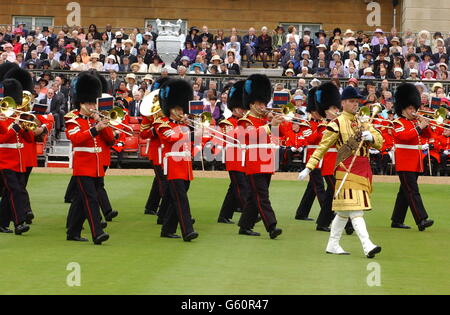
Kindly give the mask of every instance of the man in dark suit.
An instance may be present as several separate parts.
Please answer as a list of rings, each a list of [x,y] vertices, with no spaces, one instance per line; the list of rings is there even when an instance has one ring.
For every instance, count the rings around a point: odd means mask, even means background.
[[[44,26],[42,30],[43,39],[47,41],[47,44],[50,48],[54,46],[54,38],[50,35],[49,31],[48,26]]]
[[[203,32],[200,36],[201,38],[206,37],[209,39],[207,41],[211,44],[213,44],[214,38],[213,34],[209,33],[208,27],[207,26],[203,26],[202,30]]]
[[[122,64],[119,65],[119,72],[131,72],[130,63],[130,59],[128,57],[124,57],[122,60]]]
[[[372,51],[377,57],[383,49],[384,48],[386,47],[389,48],[389,45],[384,41],[386,41],[384,37],[380,37],[379,40],[379,44],[374,46]]]
[[[434,54],[433,53],[432,59],[435,64],[441,63],[440,62],[441,58],[444,58],[445,60],[444,64],[445,63],[448,64],[449,58],[448,53],[447,55],[444,51],[445,48],[443,46],[439,46],[438,49],[438,53]]]
[[[38,51],[35,50],[31,51],[31,55],[27,62],[30,63],[31,61],[34,62],[35,66],[36,69],[40,69],[42,67],[42,63],[43,61],[38,58],[37,52]]]
[[[107,79],[108,88],[108,92],[110,95],[114,95],[114,91],[115,91],[119,88],[120,84],[120,80],[117,78],[117,74],[115,70],[111,70],[109,71],[110,75],[110,79],[108,81]]]
[[[108,41],[111,42],[114,38],[115,34],[113,34],[112,29],[112,28],[111,24],[107,24],[105,29],[105,33],[106,33],[108,37]]]
[[[139,92],[135,92],[133,96],[134,99],[130,103],[128,108],[130,117],[138,117],[141,115],[140,112],[140,108],[142,101],[142,92],[138,91]]]
[[[47,114],[53,114],[55,121],[55,126],[56,138],[59,138],[59,133],[64,131],[64,119],[65,111],[63,103],[63,99],[60,97],[56,97],[53,89],[48,89],[47,96],[38,103],[43,104],[48,104]]]

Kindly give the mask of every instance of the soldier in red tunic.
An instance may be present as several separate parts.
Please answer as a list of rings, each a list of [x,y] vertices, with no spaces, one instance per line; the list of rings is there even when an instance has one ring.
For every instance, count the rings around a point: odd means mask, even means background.
[[[447,174],[447,164],[449,159],[450,151],[450,129],[445,129],[441,137],[440,138],[441,154],[440,175],[441,176],[446,176]]]
[[[106,121],[101,120],[92,110],[97,110],[97,98],[101,97],[102,91],[102,84],[98,77],[86,72],[82,72],[77,79],[75,89],[75,104],[79,110],[79,115],[67,121],[66,126],[67,126],[66,133],[69,140],[71,141],[73,149],[73,175],[75,179],[78,191],[72,205],[74,211],[69,212],[70,216],[68,220],[67,240],[74,241],[87,241],[87,239],[81,237],[81,232],[84,221],[87,219],[90,227],[93,241],[95,245],[100,245],[109,239],[109,235],[103,231],[101,224],[101,219],[98,195],[98,190],[105,173],[104,165],[105,163],[102,151],[105,146],[111,146],[114,142],[114,135],[112,130]]]
[[[26,211],[27,207],[26,203],[28,195],[24,185],[27,165],[23,162],[26,152],[24,149],[24,142],[33,143],[34,135],[32,131],[24,129],[22,124],[13,117],[9,118],[3,117],[4,120],[0,121],[0,174],[4,186],[0,208],[0,232],[5,233],[13,233],[9,228],[10,222],[13,221],[15,228],[14,232],[17,236],[29,231],[30,227],[26,223]],[[6,79],[1,82],[4,90],[4,96],[12,97],[17,104],[22,104],[22,99],[23,91],[21,83],[15,79]]]
[[[416,114],[421,102],[420,94],[415,86],[408,83],[399,85],[395,95],[395,110],[399,118],[394,121],[394,134],[396,170],[399,176],[401,184],[397,197],[392,217],[392,228],[410,229],[403,223],[409,206],[420,232],[432,226],[435,221],[427,219],[429,218],[422,201],[417,182],[420,173],[424,171],[422,156],[422,150],[428,149],[428,144],[421,144],[421,138],[429,138],[431,134],[429,122]]]
[[[225,137],[226,142],[222,143],[225,158],[226,170],[228,171],[230,179],[230,184],[226,195],[222,205],[218,220],[219,223],[233,224],[232,219],[234,211],[239,208],[244,209],[248,197],[249,189],[248,179],[245,173],[243,162],[245,151],[243,148],[244,143],[239,143],[246,141],[243,139],[242,128],[238,128],[238,121],[245,116],[247,110],[242,106],[243,90],[245,82],[246,81],[242,80],[235,83],[229,91],[227,105],[232,113],[232,116],[220,122],[219,127],[230,137]],[[233,143],[232,138],[238,139],[239,142]]]
[[[277,228],[277,220],[269,198],[269,188],[271,179],[276,167],[277,141],[280,134],[279,126],[284,120],[281,115],[274,116],[270,124],[267,118],[267,111],[266,107],[270,100],[272,95],[272,89],[270,80],[264,75],[255,74],[250,76],[244,84],[243,105],[250,112],[246,117],[239,120],[239,126],[245,129],[246,146],[245,171],[249,179],[250,187],[249,197],[239,222],[240,229],[239,234],[244,235],[259,236],[259,233],[252,231],[259,212],[266,229],[269,234],[271,239],[277,238],[282,232],[281,228]]]
[[[181,238],[175,234],[178,224],[180,224],[183,240],[189,242],[198,237],[198,233],[193,229],[193,225],[187,193],[189,189],[190,183],[193,179],[192,162],[192,150],[191,133],[189,128],[186,124],[186,115],[189,110],[189,103],[193,98],[193,91],[191,85],[182,79],[168,80],[160,90],[159,95],[159,101],[165,117],[157,130],[158,136],[163,146],[163,165],[164,173],[167,177],[168,185],[168,189],[171,199],[171,205],[165,217],[161,232],[161,237],[172,238]]]

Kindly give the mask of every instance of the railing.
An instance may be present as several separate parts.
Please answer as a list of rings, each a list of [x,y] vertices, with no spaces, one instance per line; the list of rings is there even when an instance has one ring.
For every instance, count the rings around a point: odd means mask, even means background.
[[[211,81],[215,81],[217,84],[217,89],[222,90],[230,81],[237,80],[241,80],[246,78],[246,76],[238,75],[229,75],[225,76],[207,75],[202,74],[198,75],[194,74],[185,75],[193,82],[198,78],[202,78],[207,87]],[[310,82],[315,78],[306,78],[275,76],[269,76],[269,78],[273,84],[283,84],[284,88],[291,89],[295,89],[299,79],[304,79],[306,83],[305,87],[310,87]],[[397,80],[388,80],[391,89],[395,90],[399,84],[406,82],[414,83],[421,82],[430,90],[434,84],[439,83],[443,85],[446,94],[450,92],[450,81],[419,81]],[[65,71],[57,70],[59,71],[47,70],[29,70],[37,76],[41,76],[44,71],[49,73],[53,76],[61,76],[69,80],[71,80],[81,72],[75,71]],[[377,79],[369,80],[363,79],[359,79],[359,87],[364,89],[364,83],[367,81],[373,81],[377,87],[380,87],[383,80]],[[143,79],[146,74],[151,74],[155,80],[161,75],[158,73],[134,73],[138,82]],[[124,80],[126,75],[130,73],[118,72],[117,76],[119,80]],[[348,79],[339,79],[342,87],[346,87],[348,83]],[[318,78],[322,83],[332,80],[329,78]],[[106,72],[99,72],[104,76],[108,77],[110,73]],[[175,77],[179,76],[176,74],[169,74],[169,76]]]

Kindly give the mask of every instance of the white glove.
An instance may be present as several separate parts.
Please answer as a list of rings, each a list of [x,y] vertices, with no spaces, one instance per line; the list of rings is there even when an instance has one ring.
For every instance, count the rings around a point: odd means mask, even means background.
[[[297,150],[295,147],[291,147],[291,151],[294,152],[298,151]]]
[[[443,152],[445,155],[449,155],[450,151],[448,150],[446,150]]]
[[[297,152],[301,153],[303,151],[304,147],[299,147],[298,149],[297,147]]]
[[[373,142],[374,140],[373,135],[369,132],[371,131],[363,131],[362,136],[362,140],[370,142]]]
[[[119,143],[118,142],[117,147],[122,147],[123,145],[123,143]]]
[[[305,180],[309,175],[311,172],[311,170],[307,168],[306,168],[301,172],[299,173],[298,178],[299,181]]]
[[[429,144],[426,144],[422,145],[422,151],[428,151],[429,149]]]
[[[371,154],[375,155],[380,153],[380,151],[375,149],[369,149],[370,154]]]

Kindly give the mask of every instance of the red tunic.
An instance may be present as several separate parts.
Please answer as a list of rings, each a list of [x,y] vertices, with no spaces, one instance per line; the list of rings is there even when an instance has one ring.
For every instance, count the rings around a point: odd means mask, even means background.
[[[34,133],[31,131],[25,131],[21,128],[17,133],[12,127],[14,123],[13,119],[9,118],[4,121],[0,121],[0,132],[0,170],[4,170],[6,169],[21,173],[26,172],[27,164],[27,160],[26,156],[30,153],[27,150],[29,146],[34,140]]]
[[[235,117],[231,117],[226,120],[221,121],[219,125],[224,133],[233,138],[238,139],[239,142],[234,142],[230,137],[223,137],[229,143],[223,142],[220,145],[224,147],[223,150],[225,157],[226,171],[232,171],[245,172],[244,164],[245,162],[245,149],[243,149],[243,145],[245,145],[245,134],[244,129],[238,127],[238,119]]]
[[[155,121],[147,117],[143,117],[141,124],[141,130],[140,137],[143,139],[150,139],[150,142],[148,152],[148,157],[150,161],[152,161],[153,165],[162,165],[163,161],[162,160],[162,152],[163,148],[160,140],[157,133],[158,126],[164,121],[160,118]]]
[[[168,180],[174,180],[178,179],[185,180],[193,180],[192,161],[190,130],[186,125],[170,120],[167,118],[161,118],[162,122],[157,129],[157,133],[163,146],[163,158],[164,172]]]
[[[73,176],[101,177],[105,176],[104,167],[107,163],[106,154],[103,153],[104,148],[108,148],[108,154],[109,152],[109,148],[114,142],[114,135],[112,129],[108,127],[97,133],[94,127],[96,123],[94,119],[81,116],[77,116],[79,117],[71,119],[66,122],[66,134],[68,139],[72,142],[73,152]]]
[[[395,146],[395,159],[396,171],[423,172],[424,169],[421,148],[421,137],[426,138],[431,136],[430,128],[423,129],[420,136],[417,127],[417,120],[410,120],[402,117],[394,121],[394,130],[393,134]]]

